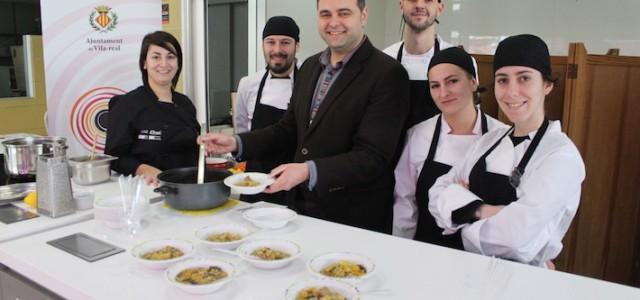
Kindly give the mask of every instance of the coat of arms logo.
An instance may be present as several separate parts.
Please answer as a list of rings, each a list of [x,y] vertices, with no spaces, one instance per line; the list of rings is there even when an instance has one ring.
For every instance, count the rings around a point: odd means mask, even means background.
[[[105,33],[114,29],[115,29],[118,23],[118,16],[113,12],[111,7],[105,6],[98,6],[92,12],[89,17],[89,22],[92,28],[96,31],[103,33]]]

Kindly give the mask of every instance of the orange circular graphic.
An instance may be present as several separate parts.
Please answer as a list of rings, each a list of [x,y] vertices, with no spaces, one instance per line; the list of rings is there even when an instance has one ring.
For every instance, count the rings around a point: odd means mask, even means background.
[[[108,102],[114,96],[127,93],[123,90],[115,87],[99,87],[88,91],[82,95],[76,100],[70,113],[70,124],[73,133],[77,141],[87,150],[91,150],[94,138],[97,138],[96,146],[96,150],[100,152],[104,151],[106,140],[106,134],[108,118]]]

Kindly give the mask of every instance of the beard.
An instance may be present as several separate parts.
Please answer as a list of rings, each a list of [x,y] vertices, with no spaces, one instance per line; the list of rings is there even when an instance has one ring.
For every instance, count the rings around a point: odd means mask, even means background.
[[[417,33],[422,32],[434,24],[436,20],[434,16],[433,20],[432,18],[428,18],[422,23],[412,22],[410,14],[408,17],[406,14],[403,14],[403,19],[405,23],[412,30]]]
[[[293,56],[289,56],[286,54],[277,53],[269,57],[268,64],[269,69],[275,74],[279,74],[284,73],[289,70],[294,62],[294,60]],[[285,59],[286,60],[282,63],[272,63],[271,57],[280,57]]]

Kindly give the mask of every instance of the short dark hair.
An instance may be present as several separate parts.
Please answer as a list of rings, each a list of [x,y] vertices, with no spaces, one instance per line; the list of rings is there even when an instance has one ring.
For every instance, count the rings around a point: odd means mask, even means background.
[[[366,3],[365,0],[357,0],[357,5],[361,11],[366,7]],[[320,0],[317,0],[317,5],[318,5]]]
[[[144,69],[144,66],[149,48],[152,44],[166,49],[177,57],[178,67],[176,74],[172,80],[172,88],[175,89],[181,72],[182,66],[183,56],[180,44],[174,36],[167,32],[163,31],[155,31],[144,36],[142,42],[139,60],[139,66],[142,76],[143,84],[148,86],[148,75],[147,70]]]
[[[559,84],[560,80],[557,74],[551,74],[549,75],[543,75],[543,79],[548,82],[554,84],[554,86]]]

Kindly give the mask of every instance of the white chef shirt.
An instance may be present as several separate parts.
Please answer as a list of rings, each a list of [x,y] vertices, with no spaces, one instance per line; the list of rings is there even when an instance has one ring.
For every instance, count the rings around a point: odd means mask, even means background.
[[[417,124],[408,130],[406,143],[399,161],[395,170],[394,206],[393,227],[393,235],[412,239],[416,231],[418,212],[416,197],[416,186],[419,176],[429,152],[438,118],[440,114]],[[473,143],[482,136],[481,113],[478,113],[472,135],[452,135],[450,127],[443,117],[438,144],[434,157],[434,161],[451,166],[464,159],[466,153]],[[486,115],[488,132],[500,128],[508,128],[504,123]],[[431,187],[417,187],[427,189]]]
[[[236,133],[242,133],[250,130],[254,112],[259,86],[262,79],[266,71],[266,69],[244,77],[239,81],[236,103],[233,117],[236,124]],[[287,109],[291,97],[294,81],[294,72],[290,72],[289,79],[272,79],[272,74],[268,75],[262,94],[261,103],[267,105],[283,110]]]
[[[410,54],[406,51],[406,47],[403,47],[403,55],[401,63],[404,66],[408,73],[410,80],[423,81],[427,81],[427,73],[429,64],[434,54],[434,46],[425,53],[416,55]],[[397,60],[397,55],[401,45],[404,41],[400,41],[384,49],[383,52]],[[452,47],[452,45],[442,40],[440,36],[437,36],[440,46],[440,50]]]
[[[548,261],[556,258],[562,249],[562,240],[577,210],[580,198],[581,184],[585,177],[585,169],[583,161],[575,145],[561,130],[560,122],[552,121],[527,165],[519,186],[516,190],[518,199],[505,207],[493,217],[462,225],[452,224],[451,213],[473,201],[480,198],[461,185],[460,181],[468,182],[471,170],[478,160],[508,129],[500,129],[484,135],[470,150],[462,163],[455,165],[449,173],[439,178],[429,192],[430,197],[429,210],[446,235],[461,230],[464,247],[468,251],[490,256],[494,256],[538,266],[542,266]],[[514,147],[510,138],[505,137],[486,159],[487,171],[508,176],[520,161],[536,132],[530,132],[530,138]]]

